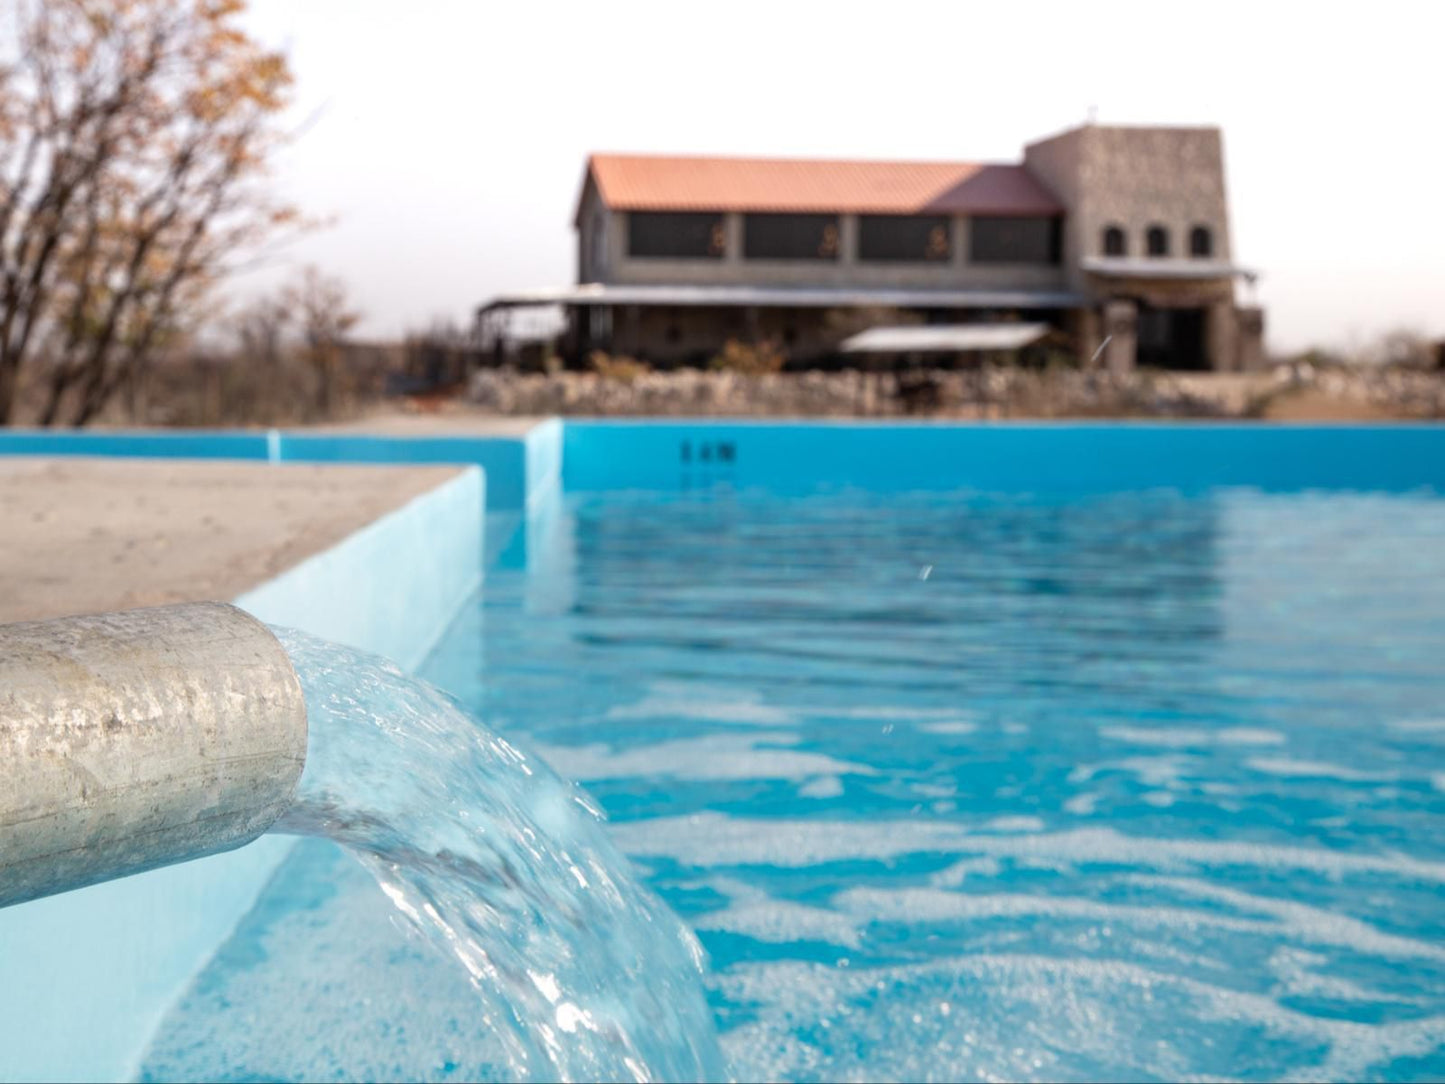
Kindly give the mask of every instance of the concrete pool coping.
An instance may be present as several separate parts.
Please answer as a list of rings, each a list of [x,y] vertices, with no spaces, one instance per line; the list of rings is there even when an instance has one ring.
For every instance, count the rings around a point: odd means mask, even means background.
[[[821,484],[896,492],[905,489],[1093,492],[1163,486],[1415,490],[1445,491],[1445,424],[1292,425],[1036,422],[798,422],[713,419],[548,419],[512,435],[383,435],[347,432],[86,433],[0,432],[0,455],[230,460],[278,463],[438,464],[470,468],[236,600],[260,617],[390,656],[410,670],[417,667],[482,577],[483,559],[525,563],[529,535],[544,528],[562,492],[649,489],[676,492],[718,483],[802,493]],[[0,1050],[0,1079],[116,1079],[131,1075],[162,1016],[243,916],[293,842],[286,837],[268,837],[237,851],[0,912]]]
[[[364,526],[456,476],[459,468],[283,465],[180,460],[0,457],[0,520],[4,525],[4,553],[0,560],[0,622],[24,621],[171,603],[235,597],[337,543]]]

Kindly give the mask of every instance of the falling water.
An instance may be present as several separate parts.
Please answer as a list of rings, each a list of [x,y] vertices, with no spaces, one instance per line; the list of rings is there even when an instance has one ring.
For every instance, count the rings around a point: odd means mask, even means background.
[[[720,1079],[725,1070],[702,987],[703,953],[689,930],[657,899],[634,882],[624,861],[605,838],[599,811],[582,792],[553,773],[545,764],[489,731],[439,691],[381,659],[288,630],[277,630],[302,680],[310,724],[308,760],[296,803],[276,830],[335,840],[361,858],[405,921],[465,968],[477,997],[477,1013],[506,1051],[498,1074],[509,1078],[577,1080]]]

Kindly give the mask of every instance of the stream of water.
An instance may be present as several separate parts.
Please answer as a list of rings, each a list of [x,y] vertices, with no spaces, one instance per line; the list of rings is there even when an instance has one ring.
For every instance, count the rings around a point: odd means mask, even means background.
[[[501,1061],[487,1069],[508,1079],[600,1080],[720,1079],[725,1073],[702,983],[703,954],[693,934],[654,896],[633,881],[626,862],[606,839],[596,806],[538,759],[492,733],[434,687],[405,675],[390,662],[288,630],[277,630],[302,680],[310,718],[308,761],[296,804],[276,830],[338,841],[361,859],[403,919],[464,968],[475,992],[478,1022],[496,1039]]]

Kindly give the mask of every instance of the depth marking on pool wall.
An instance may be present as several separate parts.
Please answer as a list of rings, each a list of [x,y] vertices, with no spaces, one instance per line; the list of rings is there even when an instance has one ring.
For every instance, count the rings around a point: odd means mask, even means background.
[[[737,457],[737,446],[734,440],[699,440],[685,439],[679,442],[679,462],[681,470],[679,478],[679,489],[709,488],[718,482],[732,480]]]
[[[732,441],[697,441],[695,453],[692,440],[684,440],[680,442],[679,456],[680,462],[685,465],[693,462],[704,463],[733,464],[736,458],[736,443]]]

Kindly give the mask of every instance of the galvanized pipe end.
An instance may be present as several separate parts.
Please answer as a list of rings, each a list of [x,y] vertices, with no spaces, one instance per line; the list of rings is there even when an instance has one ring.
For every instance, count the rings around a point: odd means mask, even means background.
[[[232,605],[209,602],[0,626],[0,907],[241,846],[263,833],[290,806],[306,760],[307,720],[300,682],[282,646],[263,624]]]

